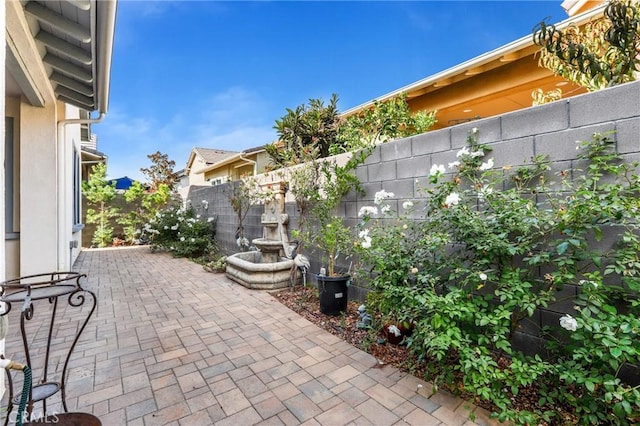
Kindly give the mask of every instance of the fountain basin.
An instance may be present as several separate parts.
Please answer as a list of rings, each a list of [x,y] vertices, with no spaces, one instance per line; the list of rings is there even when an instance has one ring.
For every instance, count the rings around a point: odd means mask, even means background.
[[[283,248],[283,243],[279,240],[267,238],[258,238],[251,241],[258,249],[262,253],[261,262],[268,263],[275,263],[279,262],[280,256],[280,252]]]
[[[232,280],[250,289],[258,289],[269,290],[286,288],[290,286],[290,272],[294,261],[283,257],[278,258],[278,261],[264,263],[263,254],[259,251],[250,251],[235,254],[227,257],[226,276]]]

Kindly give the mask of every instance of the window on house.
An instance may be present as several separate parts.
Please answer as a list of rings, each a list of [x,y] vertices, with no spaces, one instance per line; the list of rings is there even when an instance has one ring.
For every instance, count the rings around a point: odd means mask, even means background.
[[[15,217],[15,208],[19,205],[15,198],[17,193],[14,186],[15,182],[14,176],[15,170],[14,153],[15,155],[14,126],[14,117],[5,117],[5,159],[4,163],[5,169],[5,239],[19,239],[19,233],[16,228],[14,219]]]
[[[73,231],[75,232],[82,229],[81,218],[81,159],[78,151],[74,146],[73,153],[73,226],[74,224]]]

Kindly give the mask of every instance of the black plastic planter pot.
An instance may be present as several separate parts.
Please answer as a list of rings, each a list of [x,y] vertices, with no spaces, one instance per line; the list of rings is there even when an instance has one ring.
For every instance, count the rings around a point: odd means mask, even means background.
[[[319,294],[320,306],[321,313],[328,315],[338,315],[346,311],[348,299],[348,286],[350,279],[349,275],[331,277],[315,275],[316,277]]]

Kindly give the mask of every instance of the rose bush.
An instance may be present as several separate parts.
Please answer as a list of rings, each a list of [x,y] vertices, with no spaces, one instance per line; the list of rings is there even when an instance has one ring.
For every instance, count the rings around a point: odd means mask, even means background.
[[[632,369],[640,364],[640,303],[637,296],[640,289],[640,182],[637,163],[622,163],[615,152],[615,143],[609,135],[595,134],[591,141],[578,143],[578,166],[552,174],[545,158],[535,157],[525,166],[496,169],[490,147],[478,143],[478,133],[474,130],[452,164],[431,166],[428,187],[424,188],[424,214],[418,215],[411,202],[403,205],[411,209],[398,215],[383,206],[384,198],[376,196],[376,205],[362,208],[359,251],[373,290],[369,300],[379,312],[410,321],[416,326],[407,344],[425,362],[434,385],[459,383],[460,389],[493,403],[498,419],[527,423],[634,424],[640,422],[640,390]],[[547,343],[537,353],[514,346],[514,337],[524,326]],[[562,289],[569,284],[578,288],[571,311],[554,313],[551,305],[561,301]],[[538,394],[537,406],[516,412],[514,402],[523,394]],[[557,318],[555,326],[541,328],[536,316],[542,308]],[[615,240],[613,244],[604,244],[603,235]]]
[[[143,234],[150,239],[153,249],[162,249],[170,252],[177,257],[199,258],[210,252],[217,253],[215,242],[215,217],[205,217],[198,214],[192,206],[186,208],[182,207],[172,206],[155,215],[143,228]]]

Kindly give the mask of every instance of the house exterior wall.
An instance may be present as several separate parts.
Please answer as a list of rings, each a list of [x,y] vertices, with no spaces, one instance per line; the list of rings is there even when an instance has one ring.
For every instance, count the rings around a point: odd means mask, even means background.
[[[373,204],[374,193],[382,189],[395,193],[396,199],[388,201],[396,212],[405,200],[418,201],[423,197],[420,189],[427,186],[431,164],[446,164],[455,160],[457,151],[465,145],[468,132],[475,127],[479,133],[479,143],[491,145],[496,167],[526,165],[533,155],[547,155],[552,164],[552,170],[561,170],[573,166],[578,153],[575,148],[575,140],[589,140],[594,132],[614,131],[618,153],[629,163],[640,159],[640,81],[494,117],[430,132],[383,144],[377,147],[356,172],[365,190],[365,196],[350,194],[343,200],[341,208],[348,223],[355,226],[359,221],[357,214],[360,207]],[[225,195],[225,184],[218,187],[200,187],[190,193],[194,206],[199,206],[203,198],[209,201],[209,213],[217,216],[217,239],[221,248],[229,254],[238,250],[233,236],[238,222]],[[254,206],[245,219],[245,235],[249,240],[263,236],[260,221],[263,206]],[[537,312],[533,319],[540,326],[556,324],[564,309],[562,303]],[[527,328],[517,333],[516,339],[519,346],[534,348],[540,338]],[[290,230],[296,227],[298,216],[294,203],[287,202],[286,209],[290,217]],[[363,299],[367,291],[356,284],[350,288],[350,299]],[[318,257],[311,253],[311,271],[318,271]],[[568,284],[563,291],[574,294],[577,290]]]
[[[81,231],[73,226],[73,179],[74,171],[73,150],[80,151],[80,124],[58,125],[61,120],[79,118],[79,109],[57,101],[46,71],[32,37],[20,2],[3,2],[4,19],[7,49],[15,60],[9,61],[3,56],[3,72],[18,82],[23,93],[22,97],[8,96],[3,86],[5,116],[13,118],[13,130],[16,143],[14,147],[14,183],[13,236],[3,244],[2,273],[4,279],[46,272],[69,270],[72,262],[79,253],[79,248],[68,249],[81,239]],[[31,102],[24,94],[26,90],[30,94]]]
[[[206,184],[205,174],[201,173],[197,173],[206,166],[206,163],[200,156],[196,155],[189,171],[189,185],[202,185]]]
[[[2,90],[3,96],[0,97],[0,110],[5,110],[5,106],[6,80],[5,76],[6,48],[0,50],[0,63],[3,65],[0,68],[0,87]],[[0,244],[0,281],[6,280],[6,244]],[[5,229],[5,185],[3,184],[0,193],[0,229]],[[0,26],[6,29],[6,19],[5,2],[0,3]],[[5,376],[3,373],[0,377],[0,399],[3,398],[5,391]],[[3,336],[0,336],[0,353],[5,354],[5,340]],[[6,46],[6,31],[2,31],[0,35],[0,45]],[[4,164],[4,137],[2,138],[3,144],[2,149],[0,149],[0,164]],[[0,119],[0,134],[5,135],[5,121]],[[5,182],[4,167],[0,167],[0,182]],[[0,310],[4,311],[4,306],[0,306]]]

